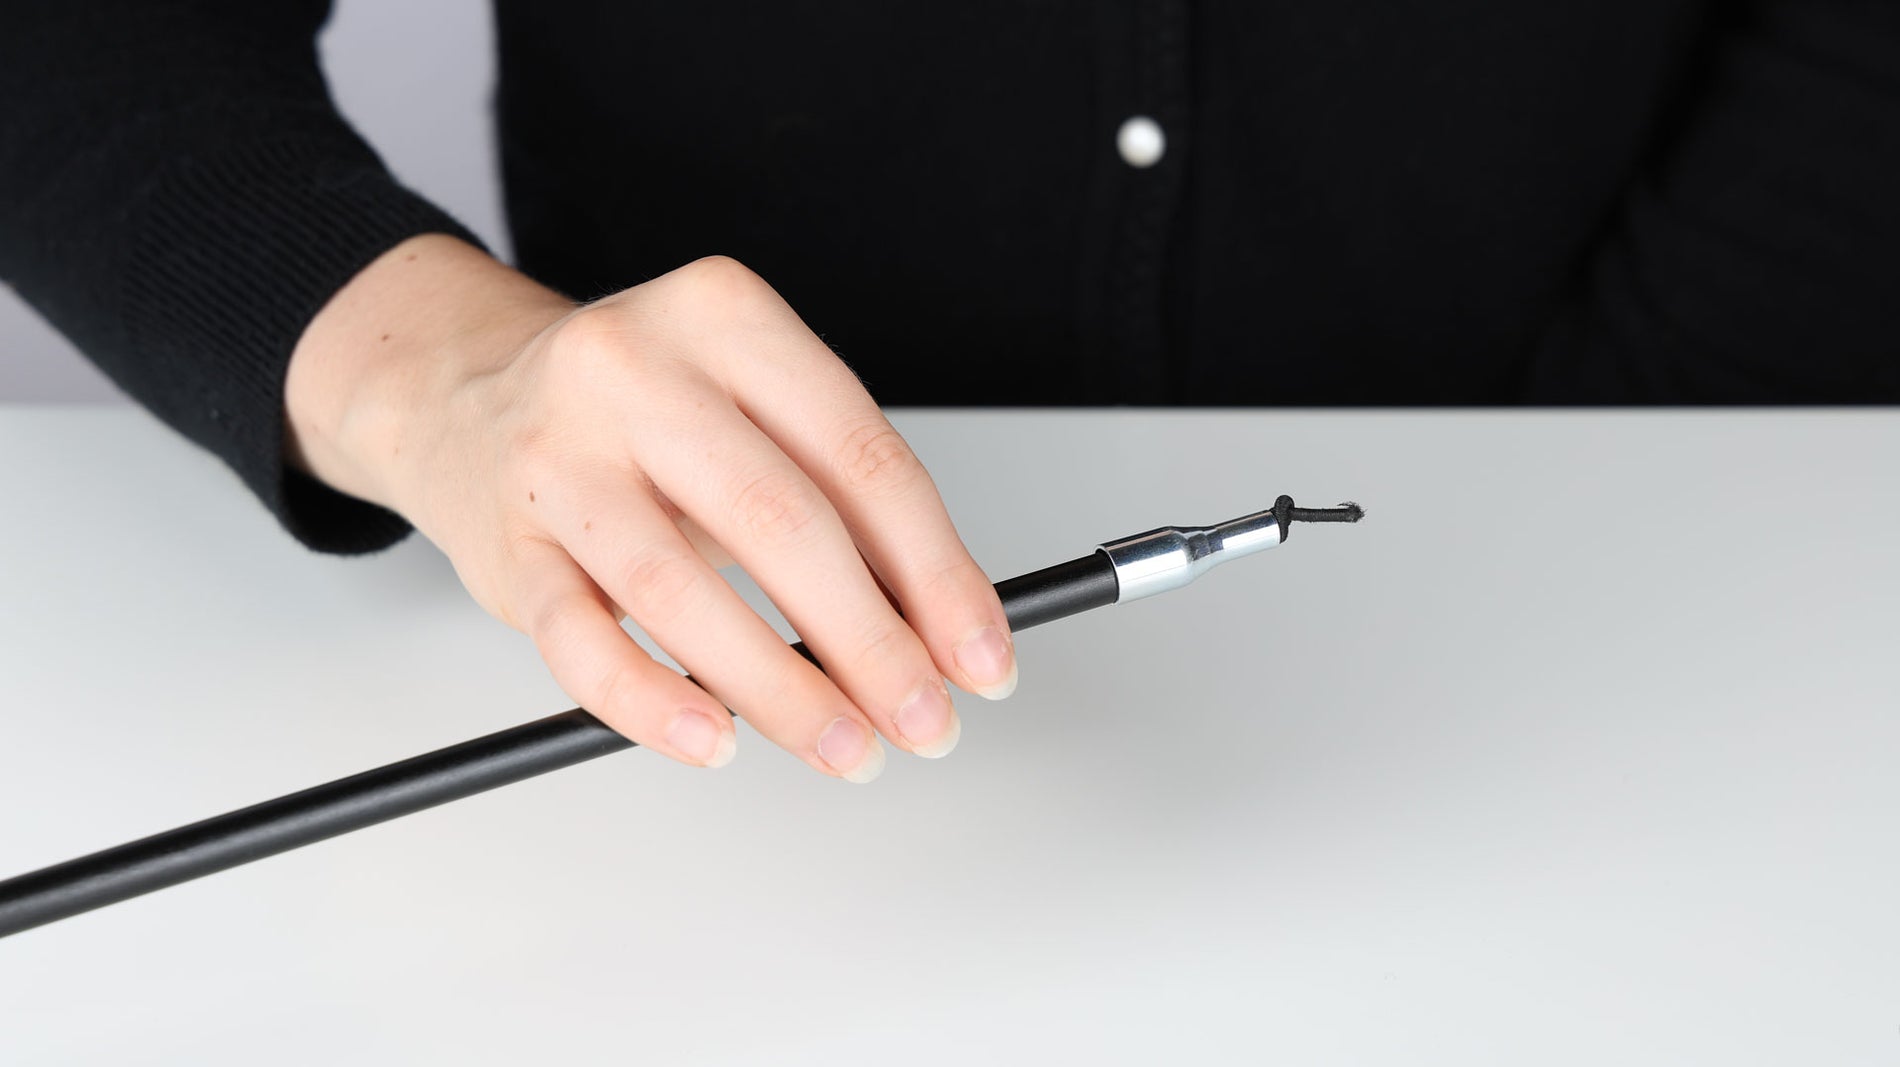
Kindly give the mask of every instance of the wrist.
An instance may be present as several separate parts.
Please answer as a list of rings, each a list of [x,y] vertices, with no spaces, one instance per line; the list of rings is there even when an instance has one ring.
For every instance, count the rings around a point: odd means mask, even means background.
[[[386,507],[416,522],[403,470],[421,459],[442,436],[450,398],[469,380],[499,369],[541,330],[573,309],[571,302],[464,242],[441,234],[413,236],[380,256],[333,296],[306,328],[294,350],[285,380],[285,460],[340,492]]]

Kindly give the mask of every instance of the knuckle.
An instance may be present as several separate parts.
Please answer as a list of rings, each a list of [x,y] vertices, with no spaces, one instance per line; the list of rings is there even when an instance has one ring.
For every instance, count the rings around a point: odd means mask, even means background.
[[[561,326],[548,354],[557,387],[578,400],[617,400],[635,396],[650,405],[690,393],[705,377],[691,360],[664,339],[665,327],[650,314],[620,302],[596,304],[571,315]]]
[[[508,449],[498,472],[508,492],[506,499],[512,503],[525,499],[526,493],[539,487],[543,492],[548,484],[567,481],[574,462],[575,444],[566,438],[551,424],[543,423],[538,425],[517,427],[510,431]]]
[[[465,580],[464,584],[473,599],[490,615],[510,628],[524,634],[532,634],[532,621],[523,617],[521,610],[512,598],[502,595],[485,582],[472,582]]]
[[[731,513],[734,526],[744,535],[756,541],[771,544],[795,540],[818,520],[819,508],[799,476],[788,471],[772,470],[746,481],[731,498]]]
[[[837,460],[840,477],[848,488],[858,492],[875,493],[909,485],[922,471],[922,465],[901,435],[882,418],[860,424],[849,431],[840,445]]]
[[[444,547],[458,576],[487,610],[502,622],[540,644],[542,633],[550,623],[549,614],[563,607],[557,599],[546,596],[537,567],[553,546],[537,531],[515,523],[503,523],[492,552],[468,557],[448,546]]]
[[[629,328],[616,304],[604,303],[589,306],[570,314],[555,330],[550,349],[557,363],[564,368],[589,368],[618,364],[628,346]]]
[[[763,279],[736,259],[725,255],[710,255],[691,262],[678,270],[681,276],[699,286],[703,286],[716,291],[732,293],[750,293],[764,287]]]
[[[659,548],[636,552],[627,561],[620,575],[618,602],[624,606],[643,627],[663,627],[689,609],[702,593],[703,574],[691,557],[669,549]]]
[[[591,614],[600,608],[592,599],[579,594],[550,598],[534,610],[529,633],[562,688],[591,711],[624,713],[636,707],[640,697],[638,673],[625,655],[614,655],[611,650],[589,649],[588,634]]]
[[[639,706],[642,693],[635,673],[624,660],[617,659],[599,666],[588,684],[584,694],[575,695],[593,706],[589,709],[621,714],[629,713]]]
[[[685,314],[684,322],[702,331],[741,331],[765,326],[784,327],[789,311],[775,290],[759,275],[736,260],[726,256],[708,256],[678,269],[672,276],[679,284],[680,308]]]
[[[573,651],[580,646],[582,634],[581,623],[585,606],[576,596],[549,597],[534,609],[528,622],[527,631],[542,652],[545,659],[556,662],[566,662]]]
[[[913,659],[924,660],[922,655],[912,655],[915,637],[907,627],[885,623],[874,626],[859,639],[853,667],[867,668]]]
[[[976,563],[965,554],[962,558],[949,561],[932,569],[922,584],[925,595],[932,597],[966,597],[975,602],[980,601],[987,608],[996,595],[988,577]]]

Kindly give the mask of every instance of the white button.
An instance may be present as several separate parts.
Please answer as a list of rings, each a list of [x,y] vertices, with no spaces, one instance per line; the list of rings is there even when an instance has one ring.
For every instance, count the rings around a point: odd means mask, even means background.
[[[1118,131],[1116,141],[1118,152],[1128,165],[1138,168],[1147,168],[1159,162],[1164,155],[1166,144],[1165,135],[1160,125],[1148,116],[1138,115],[1129,118],[1122,123]]]

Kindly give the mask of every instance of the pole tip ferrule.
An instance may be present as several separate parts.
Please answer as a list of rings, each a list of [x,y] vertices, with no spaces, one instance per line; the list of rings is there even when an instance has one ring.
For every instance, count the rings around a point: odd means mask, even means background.
[[[1273,508],[1209,527],[1165,527],[1100,545],[1113,565],[1119,591],[1116,603],[1123,603],[1185,586],[1218,563],[1275,547],[1284,542],[1292,522],[1358,522],[1365,513],[1359,505],[1349,502],[1334,508],[1298,508],[1290,496],[1279,496]]]

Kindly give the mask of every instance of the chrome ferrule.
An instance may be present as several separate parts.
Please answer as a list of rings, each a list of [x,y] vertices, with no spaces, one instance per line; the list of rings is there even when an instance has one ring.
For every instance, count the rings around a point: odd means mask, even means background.
[[[1116,603],[1124,603],[1185,586],[1220,562],[1273,548],[1282,542],[1282,531],[1274,511],[1270,509],[1210,527],[1181,528],[1165,527],[1104,544],[1098,547],[1110,557],[1119,587]]]

